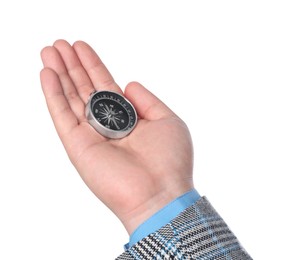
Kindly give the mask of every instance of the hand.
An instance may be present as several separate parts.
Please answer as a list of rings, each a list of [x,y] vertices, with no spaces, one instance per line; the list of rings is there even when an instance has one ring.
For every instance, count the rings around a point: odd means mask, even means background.
[[[96,196],[112,210],[122,222],[130,235],[141,223],[172,200],[193,188],[192,174],[193,162],[193,151],[191,138],[188,129],[182,120],[173,113],[166,105],[141,85],[135,82],[130,83],[126,86],[124,96],[131,101],[136,109],[140,119],[132,133],[123,139],[111,140],[99,135],[89,124],[85,116],[85,105],[91,92],[102,90],[114,91],[123,95],[121,90],[98,56],[89,45],[82,41],[75,42],[72,46],[64,40],[57,40],[53,46],[46,47],[42,50],[41,55],[44,67],[40,75],[43,90],[50,113],[59,136],[71,161],[86,184]]]

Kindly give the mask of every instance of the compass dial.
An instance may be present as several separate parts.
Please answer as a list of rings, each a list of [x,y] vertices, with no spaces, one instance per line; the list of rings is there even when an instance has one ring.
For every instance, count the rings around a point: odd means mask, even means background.
[[[107,91],[101,91],[99,92],[92,93],[88,102],[86,109],[86,113],[89,123],[101,134],[109,138],[121,138],[127,135],[132,131],[136,124],[137,120],[137,115],[135,110],[131,103],[124,97],[116,93]]]

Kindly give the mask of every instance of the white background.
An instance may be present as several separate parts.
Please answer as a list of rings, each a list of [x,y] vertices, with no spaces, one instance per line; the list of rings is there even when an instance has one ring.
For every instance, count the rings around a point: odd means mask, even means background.
[[[122,245],[128,241],[128,236],[120,222],[86,187],[69,161],[54,128],[46,107],[39,80],[39,73],[41,69],[40,50],[61,37],[71,42],[80,39],[86,41],[95,48],[119,84],[123,87],[130,81],[139,81],[157,95],[179,115],[188,125],[192,134],[195,151],[195,163],[194,172],[196,188],[202,195],[206,195],[254,259],[283,259],[285,252],[285,223],[286,125],[285,121],[286,105],[286,14],[285,1],[140,1],[52,0],[46,1],[1,1],[0,8],[0,121],[0,259],[6,260],[27,259],[31,260],[60,259],[113,259],[122,252]]]

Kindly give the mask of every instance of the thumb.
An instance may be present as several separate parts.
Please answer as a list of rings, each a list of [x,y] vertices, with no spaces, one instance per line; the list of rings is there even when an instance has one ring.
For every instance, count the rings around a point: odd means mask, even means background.
[[[175,115],[173,111],[166,106],[163,102],[148,90],[139,83],[137,82],[131,82],[126,86],[125,91],[125,95],[128,100],[132,103],[137,111],[138,114],[141,118],[149,120],[156,120],[169,117]]]

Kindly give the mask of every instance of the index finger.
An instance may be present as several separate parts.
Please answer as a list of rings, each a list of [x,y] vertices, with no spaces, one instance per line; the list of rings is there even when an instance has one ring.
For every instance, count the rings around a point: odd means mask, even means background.
[[[73,44],[73,47],[78,56],[81,63],[85,69],[94,86],[97,91],[107,90],[108,91],[113,91],[118,93],[123,95],[123,93],[119,86],[117,85],[112,76],[95,51],[86,43],[82,41],[78,41]]]

